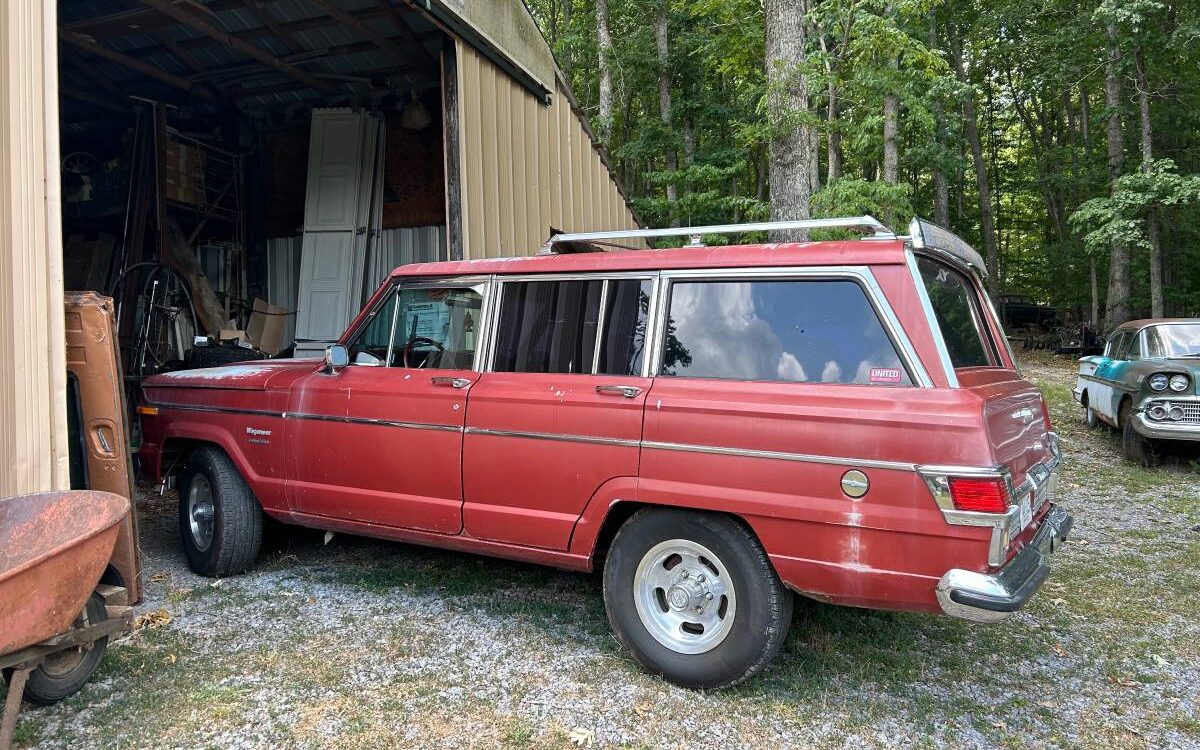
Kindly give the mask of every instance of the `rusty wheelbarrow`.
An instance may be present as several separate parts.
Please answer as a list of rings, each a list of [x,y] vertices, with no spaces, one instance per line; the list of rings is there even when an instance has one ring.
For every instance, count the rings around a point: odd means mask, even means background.
[[[122,602],[109,606],[116,587],[97,586],[115,545],[119,524],[129,511],[129,500],[118,495],[99,491],[66,491],[34,494],[0,499],[0,664],[9,685],[0,728],[0,750],[8,749],[23,696],[40,703],[50,703],[73,694],[85,684],[101,660],[109,636],[128,627],[132,611]]]

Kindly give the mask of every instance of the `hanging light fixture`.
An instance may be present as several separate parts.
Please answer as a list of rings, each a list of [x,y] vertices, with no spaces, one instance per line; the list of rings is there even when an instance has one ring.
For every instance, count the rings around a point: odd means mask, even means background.
[[[401,113],[400,120],[401,127],[411,130],[421,130],[428,126],[432,120],[430,113],[418,97],[417,93],[414,88],[411,92],[411,101],[405,105]]]

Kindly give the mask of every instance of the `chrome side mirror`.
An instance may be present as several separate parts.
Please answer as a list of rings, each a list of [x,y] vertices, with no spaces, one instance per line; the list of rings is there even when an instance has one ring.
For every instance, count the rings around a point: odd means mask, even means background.
[[[333,344],[326,349],[324,360],[324,371],[328,374],[336,374],[343,368],[349,365],[349,353],[345,346],[338,344]]]

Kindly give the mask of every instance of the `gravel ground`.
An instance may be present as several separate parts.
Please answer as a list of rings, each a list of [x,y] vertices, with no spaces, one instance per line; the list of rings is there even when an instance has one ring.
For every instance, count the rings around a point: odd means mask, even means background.
[[[1069,395],[1072,363],[1041,356],[1027,363],[1025,372],[1045,390],[1067,455],[1059,499],[1076,516],[1076,529],[1051,578],[1029,609],[996,626],[979,626],[940,617],[843,609],[800,600],[785,650],[769,672],[731,691],[704,693],[682,690],[642,673],[618,647],[605,622],[599,578],[397,544],[276,528],[256,570],[246,576],[214,582],[190,574],[178,545],[173,497],[139,496],[147,594],[139,630],[112,644],[97,676],[80,694],[49,708],[26,707],[17,733],[17,747],[289,748],[642,747],[991,747],[1200,748],[1200,476],[1193,455],[1173,456],[1166,467],[1149,473],[1120,462],[1116,435],[1083,429]]]

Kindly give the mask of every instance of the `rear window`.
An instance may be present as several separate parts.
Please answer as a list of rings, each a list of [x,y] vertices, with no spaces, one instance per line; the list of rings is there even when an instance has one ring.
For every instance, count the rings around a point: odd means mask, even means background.
[[[883,326],[861,287],[853,281],[823,280],[732,280],[728,281],[681,281],[671,284],[668,321],[659,375],[744,380],[893,385],[911,385],[911,380]]]
[[[972,284],[963,274],[935,260],[925,257],[918,257],[917,264],[953,367],[958,368],[996,365],[996,359],[990,343],[990,338],[982,324],[983,319],[976,293]]]

